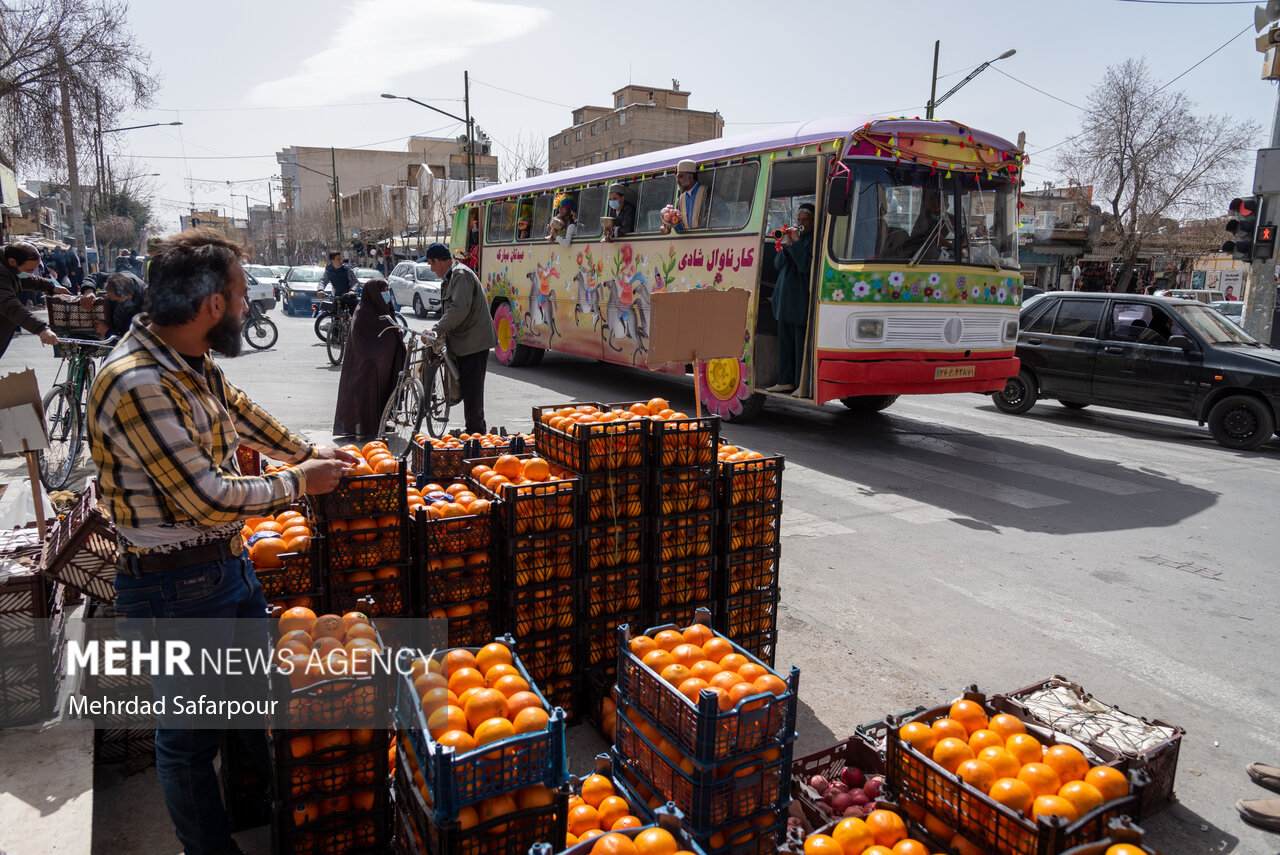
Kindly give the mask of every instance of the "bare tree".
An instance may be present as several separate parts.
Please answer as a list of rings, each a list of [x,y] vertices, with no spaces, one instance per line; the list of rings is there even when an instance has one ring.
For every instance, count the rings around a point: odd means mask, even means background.
[[[500,159],[500,180],[505,183],[527,177],[530,169],[537,169],[537,174],[547,172],[547,144],[545,140],[541,140],[531,131],[517,138],[509,144],[502,146],[503,153]]]
[[[433,240],[448,236],[451,227],[454,208],[466,193],[464,182],[437,179],[432,182],[427,205],[420,213],[420,236],[431,235]]]
[[[1143,253],[1144,245],[1159,232],[1161,218],[1202,217],[1230,197],[1239,186],[1243,166],[1259,132],[1257,124],[1214,115],[1195,115],[1192,103],[1184,93],[1166,90],[1154,80],[1144,60],[1132,59],[1108,68],[1103,80],[1089,96],[1089,109],[1082,118],[1082,130],[1060,159],[1060,170],[1082,185],[1092,184],[1097,190],[1095,199],[1110,216],[1103,216],[1103,240],[1115,246],[1122,267],[1115,290],[1131,291],[1135,262]]]

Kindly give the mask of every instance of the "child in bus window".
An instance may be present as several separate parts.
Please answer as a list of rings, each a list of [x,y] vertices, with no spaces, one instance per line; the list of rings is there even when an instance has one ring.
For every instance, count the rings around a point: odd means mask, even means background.
[[[554,204],[554,215],[546,227],[547,237],[563,246],[568,246],[572,240],[576,229],[576,204],[574,199],[566,193],[556,197]]]

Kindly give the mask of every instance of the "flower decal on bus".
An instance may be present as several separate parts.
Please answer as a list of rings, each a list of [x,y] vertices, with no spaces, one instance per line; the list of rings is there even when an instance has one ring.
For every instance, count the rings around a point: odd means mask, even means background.
[[[891,271],[882,278],[874,273],[836,270],[827,267],[822,278],[822,301],[836,303],[884,302],[895,303],[945,303],[967,305],[1016,306],[1021,302],[1021,277],[998,274],[976,278],[945,271]]]

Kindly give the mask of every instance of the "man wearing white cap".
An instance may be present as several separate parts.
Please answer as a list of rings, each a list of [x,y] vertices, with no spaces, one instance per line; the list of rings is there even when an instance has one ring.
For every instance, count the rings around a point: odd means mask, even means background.
[[[682,220],[672,225],[664,223],[661,229],[663,234],[669,233],[673,227],[678,234],[687,230],[704,228],[708,193],[698,181],[696,176],[697,166],[696,162],[690,159],[685,159],[678,162],[676,169],[676,182],[680,191],[675,204]]]

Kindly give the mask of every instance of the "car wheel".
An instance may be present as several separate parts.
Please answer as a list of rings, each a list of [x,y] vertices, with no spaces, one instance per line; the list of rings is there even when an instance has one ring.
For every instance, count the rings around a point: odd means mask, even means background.
[[[291,301],[286,299],[281,303],[282,312],[286,315],[291,317],[293,316],[292,307]]]
[[[861,413],[870,413],[882,411],[890,406],[898,399],[898,395],[864,395],[840,398],[841,403],[851,411]]]
[[[1080,410],[1090,405],[1085,402],[1074,401],[1070,400],[1061,400],[1060,398],[1059,403],[1066,408]]]
[[[1216,403],[1210,412],[1208,422],[1211,433],[1217,442],[1226,447],[1239,450],[1255,450],[1269,440],[1275,430],[1275,421],[1271,410],[1259,399],[1246,395],[1231,395]]]
[[[420,295],[415,294],[413,298],[413,309],[416,317],[420,319],[424,319],[429,315],[421,299]]]
[[[997,408],[1004,412],[1011,414],[1023,414],[1035,404],[1038,396],[1038,387],[1032,375],[1027,370],[1022,369],[1017,376],[1008,379],[1004,389],[992,394],[993,401]]]

